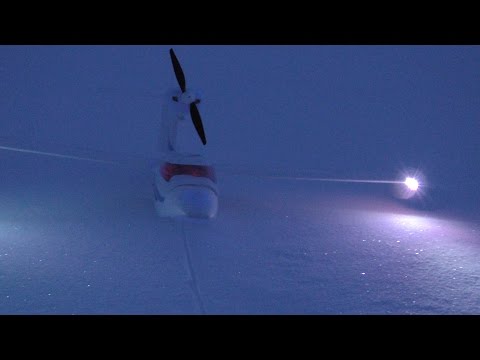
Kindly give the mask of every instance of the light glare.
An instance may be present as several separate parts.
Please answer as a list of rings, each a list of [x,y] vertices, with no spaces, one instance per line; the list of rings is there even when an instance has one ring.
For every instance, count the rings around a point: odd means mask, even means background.
[[[413,178],[409,177],[407,177],[404,183],[410,190],[415,191],[418,189],[419,185],[417,180]]]

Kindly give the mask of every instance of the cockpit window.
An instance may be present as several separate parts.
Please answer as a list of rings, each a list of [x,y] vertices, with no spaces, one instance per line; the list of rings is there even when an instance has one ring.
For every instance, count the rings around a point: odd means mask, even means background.
[[[169,163],[167,162],[162,166],[160,170],[163,177],[166,181],[170,181],[171,178],[177,175],[189,175],[191,176],[208,178],[214,182],[216,182],[216,176],[214,168],[210,166],[198,165],[190,165]]]

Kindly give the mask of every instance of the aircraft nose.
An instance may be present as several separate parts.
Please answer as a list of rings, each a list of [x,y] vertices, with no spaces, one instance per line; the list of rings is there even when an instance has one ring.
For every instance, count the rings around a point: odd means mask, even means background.
[[[185,215],[194,218],[211,218],[215,217],[218,209],[218,198],[214,191],[205,187],[186,187],[181,189],[177,194],[180,206]]]

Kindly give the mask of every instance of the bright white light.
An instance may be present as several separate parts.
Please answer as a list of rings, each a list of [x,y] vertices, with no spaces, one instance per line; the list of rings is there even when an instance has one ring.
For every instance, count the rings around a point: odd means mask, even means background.
[[[419,185],[418,181],[416,179],[409,177],[407,177],[404,183],[410,190],[415,191],[418,189]]]

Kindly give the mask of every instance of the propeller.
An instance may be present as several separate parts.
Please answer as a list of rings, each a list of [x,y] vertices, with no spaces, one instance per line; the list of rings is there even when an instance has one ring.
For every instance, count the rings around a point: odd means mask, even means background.
[[[198,109],[196,104],[200,101],[195,98],[189,105],[190,113],[193,124],[203,144],[206,145],[207,141],[203,126],[202,120]],[[173,49],[170,49],[170,55],[175,75],[180,88],[183,94],[186,92],[186,83],[185,76],[179,61],[174,52]]]

